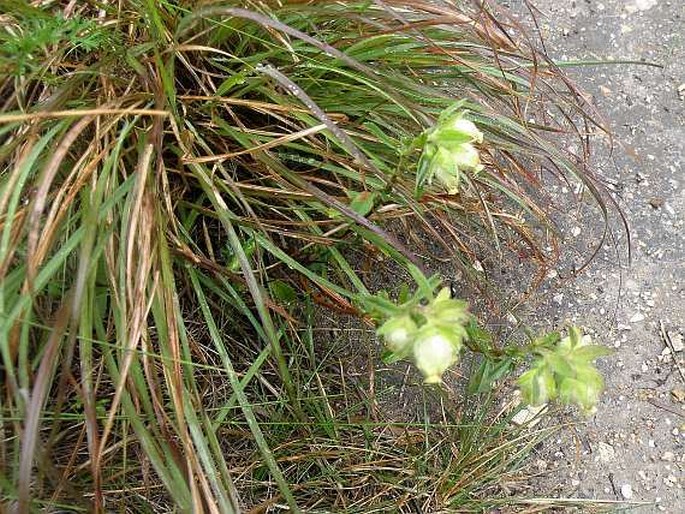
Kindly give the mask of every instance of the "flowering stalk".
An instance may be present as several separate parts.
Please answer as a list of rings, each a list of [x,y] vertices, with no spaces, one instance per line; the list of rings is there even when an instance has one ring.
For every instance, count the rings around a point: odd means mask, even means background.
[[[483,134],[472,121],[465,118],[465,112],[457,110],[459,106],[447,111],[440,117],[436,126],[428,130],[419,138],[423,151],[418,167],[417,178],[417,190],[425,184],[431,185],[436,182],[449,193],[453,194],[459,191],[460,179],[463,172],[478,172],[483,169],[478,151],[473,143],[483,143]]]
[[[410,357],[424,376],[426,383],[440,383],[444,372],[458,360],[466,334],[465,324],[471,319],[465,302],[451,298],[449,288],[443,288],[429,301],[422,301],[418,296],[408,302],[396,312],[391,313],[376,333],[384,339],[386,347],[391,353],[391,361]]]

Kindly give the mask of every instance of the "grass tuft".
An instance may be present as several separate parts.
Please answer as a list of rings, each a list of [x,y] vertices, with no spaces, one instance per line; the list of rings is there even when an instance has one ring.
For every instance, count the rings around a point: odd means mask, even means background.
[[[517,503],[517,475],[527,453],[546,433],[514,430],[490,398],[456,398],[412,384],[421,409],[384,415],[382,406],[398,392],[371,360],[356,368],[344,342],[314,335],[314,313],[325,307],[341,314],[360,314],[356,300],[371,287],[363,268],[394,261],[416,276],[430,269],[429,252],[469,265],[491,249],[531,259],[543,270],[555,256],[551,207],[538,199],[548,170],[563,180],[581,180],[606,214],[602,193],[586,166],[588,130],[596,121],[582,97],[542,53],[509,37],[506,17],[493,6],[465,7],[452,2],[344,1],[303,2],[153,1],[85,2],[4,0],[0,27],[0,501],[18,511],[267,512],[283,508],[313,512],[475,512]],[[479,149],[485,170],[464,177],[459,193],[416,189],[416,167],[421,154],[412,141],[459,100],[486,137]],[[555,141],[562,135],[580,140],[581,155],[569,154]]]

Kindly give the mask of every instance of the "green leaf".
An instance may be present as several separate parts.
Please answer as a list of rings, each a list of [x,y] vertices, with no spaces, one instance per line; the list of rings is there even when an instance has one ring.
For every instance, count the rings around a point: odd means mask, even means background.
[[[561,339],[561,335],[558,331],[554,331],[543,335],[537,338],[533,341],[533,345],[537,347],[552,348],[558,344]]]
[[[552,373],[555,373],[563,377],[570,376],[575,376],[575,371],[573,365],[563,356],[556,352],[545,352],[544,359],[545,364]]]
[[[485,357],[478,369],[470,379],[467,390],[471,394],[479,394],[487,391],[491,389],[493,384],[512,370],[513,366],[513,360],[507,356],[500,359],[492,360]]]
[[[579,328],[572,325],[569,329],[569,338],[571,342],[571,348],[575,348],[581,345],[583,335]]]
[[[572,354],[572,359],[577,362],[583,362],[590,363],[599,358],[613,354],[613,350],[605,346],[599,345],[586,345],[575,349]]]
[[[403,282],[400,286],[400,288],[398,294],[398,303],[401,304],[408,302],[411,296],[410,295],[409,285],[405,282]]]
[[[465,143],[469,143],[473,141],[473,137],[470,135],[456,129],[444,128],[440,128],[433,133],[429,138],[432,143],[442,146],[449,150],[452,150],[454,146]]]
[[[465,326],[467,338],[471,342],[471,346],[474,346],[484,353],[489,352],[492,348],[492,336],[485,330],[478,326],[475,318],[471,318]]]
[[[297,300],[298,295],[295,290],[291,285],[286,282],[282,280],[273,280],[269,285],[272,297],[276,300],[283,303],[288,304]]]
[[[437,147],[433,145],[426,145],[426,146],[419,160],[416,176],[416,194],[419,195],[422,187],[426,184],[431,182],[434,171],[434,162],[436,157]]]
[[[524,401],[528,404],[534,406],[538,406],[556,398],[557,394],[557,387],[553,375],[543,366],[537,365],[537,366],[521,375],[517,382],[520,388]]]
[[[216,96],[223,96],[236,86],[244,84],[246,82],[247,74],[246,72],[239,72],[229,77],[222,82],[217,89]]]
[[[456,102],[452,105],[444,110],[440,115],[438,119],[438,124],[442,124],[447,122],[449,120],[454,117],[457,112],[466,104],[466,100],[463,99]]]
[[[349,205],[350,208],[358,214],[365,217],[373,208],[378,195],[377,193],[365,191],[359,192],[349,191],[348,194],[352,199]]]

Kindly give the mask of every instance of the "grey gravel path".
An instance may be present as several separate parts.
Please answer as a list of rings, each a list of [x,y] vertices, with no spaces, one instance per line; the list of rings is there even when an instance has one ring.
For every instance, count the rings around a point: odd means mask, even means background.
[[[616,250],[610,246],[601,253],[588,272],[570,286],[552,296],[549,307],[562,318],[585,326],[597,340],[615,347],[616,353],[602,363],[608,386],[597,414],[584,425],[567,432],[542,453],[538,466],[552,471],[542,493],[600,499],[648,502],[634,512],[685,513],[685,367],[683,347],[685,332],[685,0],[536,0],[541,32],[553,57],[560,60],[592,59],[641,60],[662,64],[663,68],[629,65],[572,68],[569,73],[593,98],[593,102],[604,112],[618,142],[612,155],[598,155],[595,162],[627,217],[631,229],[633,254],[630,266],[617,264]],[[570,237],[580,237],[590,223],[580,215],[567,228]],[[526,11],[522,1],[503,2],[524,19]]]

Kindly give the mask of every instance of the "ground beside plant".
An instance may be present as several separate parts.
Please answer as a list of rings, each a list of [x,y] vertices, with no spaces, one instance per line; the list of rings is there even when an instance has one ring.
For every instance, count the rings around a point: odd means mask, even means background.
[[[597,339],[615,347],[616,354],[603,363],[608,388],[594,417],[571,432],[565,432],[538,457],[540,470],[553,470],[546,485],[549,494],[648,502],[633,512],[666,512],[675,514],[685,510],[685,388],[683,341],[685,322],[685,3],[678,0],[571,1],[552,0],[537,3],[539,26],[552,56],[559,61],[625,59],[658,63],[662,68],[632,65],[573,67],[568,70],[604,113],[616,137],[614,151],[595,153],[594,161],[623,210],[631,227],[632,263],[626,262],[624,237],[602,251],[586,273],[565,288],[551,292],[534,318],[545,312],[558,322],[569,319],[590,329]],[[568,242],[583,250],[599,235],[593,217],[576,210],[563,223]],[[527,16],[522,2],[508,2],[522,20]],[[558,195],[570,194],[560,185]],[[621,265],[617,265],[617,255],[623,256]]]

